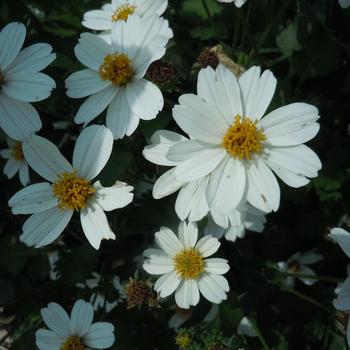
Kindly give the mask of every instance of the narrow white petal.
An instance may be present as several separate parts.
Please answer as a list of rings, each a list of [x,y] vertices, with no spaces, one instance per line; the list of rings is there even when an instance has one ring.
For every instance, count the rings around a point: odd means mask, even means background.
[[[73,154],[73,168],[77,171],[79,176],[86,179],[91,180],[94,178],[100,173],[107,163],[111,154],[113,146],[113,136],[110,130],[104,126],[92,125],[83,130],[80,134],[76,142]]]
[[[181,221],[179,225],[178,231],[179,233],[179,237],[180,241],[185,248],[190,248],[194,247],[197,241],[198,235],[198,228],[196,223],[194,222],[190,222],[186,223],[185,221]]]
[[[204,268],[206,272],[220,275],[225,274],[230,268],[228,264],[227,260],[218,258],[211,258],[209,259],[205,259],[205,266]]]
[[[158,246],[163,250],[171,257],[175,256],[177,253],[183,249],[183,246],[177,237],[172,230],[166,227],[162,227],[159,231],[155,233],[155,240]]]
[[[198,282],[199,289],[202,295],[208,300],[213,303],[218,304],[227,299],[226,293],[224,292],[228,291],[224,282],[228,283],[224,277],[212,274],[205,274]]]
[[[193,280],[183,280],[176,291],[175,296],[176,303],[179,307],[183,309],[187,309],[191,306],[194,306],[198,304],[200,298],[199,293],[198,284],[197,286],[197,281]]]
[[[107,322],[97,322],[93,323],[83,339],[84,340],[84,344],[90,348],[99,349],[105,349],[110,347],[114,344],[115,338],[114,331],[114,327],[111,323]]]
[[[94,30],[110,30],[112,27],[112,17],[113,13],[102,10],[93,10],[85,13],[84,16],[82,24],[85,27]]]
[[[65,339],[61,337],[52,331],[44,329],[40,329],[35,332],[36,341],[36,345],[39,349],[40,350],[59,350],[61,346]]]
[[[207,236],[202,237],[197,243],[195,247],[200,253],[203,257],[207,257],[213,255],[219,248],[221,244],[218,240],[218,239],[213,237],[209,235],[205,235]]]
[[[350,258],[350,233],[345,230],[341,228],[336,228],[338,227],[331,229],[329,236],[339,244],[345,254]]]
[[[203,150],[204,152],[207,148],[211,148],[211,145],[195,140],[184,140],[186,141],[176,143],[171,147],[166,155],[167,159],[176,164],[181,162],[186,161],[194,157],[199,155]]]
[[[166,172],[158,178],[158,179],[154,185],[153,190],[153,196],[155,199],[159,199],[167,196],[175,192],[179,189],[184,185],[184,182],[176,179],[174,175],[175,171],[175,168]]]
[[[179,286],[181,279],[174,270],[161,276],[156,282],[154,286],[154,289],[158,292],[160,292],[160,298],[164,298],[172,294],[176,289]]]
[[[25,162],[27,161],[22,161],[21,164],[19,171],[19,175],[20,181],[23,186],[26,186],[30,181],[29,172],[29,168],[27,163]]]
[[[93,319],[94,311],[93,313],[93,308],[91,304],[79,298],[75,303],[71,312],[71,332],[79,337],[83,337],[87,332],[91,326]]]
[[[20,168],[21,162],[11,158],[6,163],[4,167],[4,173],[8,178],[9,179],[13,178]]]
[[[162,250],[158,249],[147,249],[143,254],[147,257],[149,258],[144,261],[143,268],[149,273],[154,275],[158,275],[170,272],[174,269],[174,263],[173,259],[169,258]]]

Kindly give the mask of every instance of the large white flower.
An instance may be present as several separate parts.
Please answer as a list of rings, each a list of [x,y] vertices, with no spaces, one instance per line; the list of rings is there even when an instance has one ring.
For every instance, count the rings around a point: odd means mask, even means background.
[[[66,160],[55,145],[44,138],[34,135],[27,142],[23,143],[24,154],[30,167],[49,182],[44,182],[28,186],[16,193],[9,201],[13,214],[34,214],[24,223],[20,240],[29,246],[42,247],[54,241],[66,227],[75,211],[80,211],[80,218],[83,230],[90,243],[95,249],[99,248],[102,239],[115,239],[115,235],[110,228],[104,211],[109,211],[126,206],[133,200],[132,187],[117,181],[113,187],[103,187],[99,181],[92,183],[91,182],[105,166],[111,154],[113,143],[113,137],[109,129],[103,126],[92,125],[81,132],[75,146],[73,156],[73,166]]]
[[[26,186],[30,181],[29,172],[29,168],[27,163],[24,157],[22,147],[22,141],[15,141],[8,138],[7,140],[8,148],[0,151],[1,158],[8,159],[4,167],[4,173],[9,179],[13,178],[18,171],[20,181],[23,186]]]
[[[166,9],[168,4],[168,0],[155,0],[151,1],[147,0],[111,0],[113,2],[103,5],[101,10],[94,10],[86,12],[82,23],[85,27],[93,30],[104,31],[100,36],[109,43],[111,42],[111,30],[115,22],[122,21],[126,21],[131,15],[135,14],[141,17],[149,17],[155,14],[159,16],[163,14]],[[170,38],[172,35],[172,31],[164,25],[162,35],[166,36]]]
[[[40,43],[29,46],[21,51],[26,35],[26,29],[24,25],[20,23],[13,22],[4,27],[0,33],[0,125],[7,135],[16,140],[22,141],[35,132],[41,129],[42,124],[38,113],[35,109],[29,102],[35,102],[43,100],[50,96],[52,90],[55,86],[55,81],[48,76],[40,72],[52,62],[56,57],[52,52],[52,47],[44,43]]]
[[[280,189],[273,171],[288,185],[294,187],[301,187],[309,182],[308,178],[316,177],[321,167],[321,162],[315,153],[302,144],[314,137],[319,129],[317,108],[306,103],[294,103],[278,109],[263,117],[275,91],[276,80],[271,72],[267,70],[261,75],[260,67],[252,67],[237,80],[231,71],[221,64],[215,71],[210,67],[200,70],[198,81],[198,95],[190,94],[182,95],[179,100],[180,104],[173,108],[173,117],[178,124],[191,138],[173,145],[166,154],[166,159],[176,166],[162,178],[163,194],[179,188],[185,183],[201,183],[201,192],[205,192],[207,203],[211,211],[226,214],[236,208],[241,202],[246,200],[255,207],[265,212],[278,211],[280,200]]]
[[[224,236],[226,240],[230,241],[235,242],[237,238],[241,238],[245,237],[246,229],[251,231],[260,233],[264,230],[264,226],[266,222],[265,213],[255,208],[250,205],[241,206],[237,209],[233,210],[229,215],[221,215],[217,213],[213,213],[215,217],[215,221],[212,216],[209,217],[207,225],[204,232],[213,236],[220,239]]]
[[[226,260],[217,258],[206,259],[218,250],[220,243],[216,238],[209,236],[205,236],[197,242],[198,234],[198,229],[196,223],[188,222],[181,222],[178,230],[179,238],[169,228],[163,227],[155,235],[156,244],[162,249],[148,249],[143,253],[147,258],[144,263],[143,267],[148,273],[156,275],[162,275],[156,282],[154,288],[160,295],[163,298],[168,296],[175,292],[175,301],[180,308],[186,309],[193,305],[197,305],[200,298],[199,292],[208,300],[217,304],[226,299],[229,288],[228,281],[221,275],[230,270]]]
[[[169,27],[167,21],[155,15],[145,18],[133,15],[126,21],[117,22],[112,28],[112,45],[108,44],[98,36],[88,33],[83,33],[75,49],[75,53],[80,62],[89,68],[74,73],[66,79],[67,95],[73,98],[90,97],[82,104],[75,117],[75,122],[79,124],[89,122],[101,113],[108,107],[107,111],[106,124],[111,130],[115,139],[121,138],[125,135],[131,135],[137,127],[140,119],[149,120],[154,119],[163,107],[164,102],[162,94],[158,87],[151,82],[143,78],[150,64],[164,55],[168,39],[160,34],[163,26]]]
[[[218,0],[219,2],[226,3],[230,3],[234,2],[234,3],[236,7],[240,7],[244,5],[247,0]]]
[[[49,330],[45,329],[39,329],[36,333],[36,345],[41,350],[83,350],[88,348],[99,349],[106,349],[112,346],[115,340],[114,329],[113,323],[105,322],[100,322],[92,323],[94,314],[92,305],[80,299],[74,303],[70,318],[65,310],[58,304],[53,302],[49,303],[47,307],[41,310],[42,317]]]

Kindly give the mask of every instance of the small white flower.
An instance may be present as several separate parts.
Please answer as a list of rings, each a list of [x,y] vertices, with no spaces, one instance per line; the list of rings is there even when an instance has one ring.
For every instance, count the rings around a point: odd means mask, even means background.
[[[140,119],[149,120],[154,119],[163,108],[164,100],[161,92],[157,86],[144,78],[146,72],[150,64],[165,55],[165,47],[169,39],[161,35],[162,28],[168,28],[168,22],[156,15],[145,18],[133,15],[126,21],[119,21],[112,27],[112,43],[108,44],[98,36],[88,33],[83,33],[80,38],[79,43],[75,48],[75,53],[78,60],[89,68],[74,73],[66,79],[67,95],[73,98],[80,98],[90,96],[81,106],[75,117],[75,122],[79,124],[89,122],[103,112],[107,107],[106,125],[112,132],[115,139],[121,138],[125,135],[130,136],[138,126]]]
[[[226,3],[230,3],[234,2],[234,3],[236,7],[240,7],[244,5],[247,0],[218,0],[219,2]]]
[[[346,8],[350,7],[350,0],[339,0],[339,3],[342,8]]]
[[[21,51],[26,35],[26,29],[24,25],[20,23],[13,22],[4,27],[0,33],[0,126],[8,136],[15,140],[23,141],[42,127],[41,121],[38,113],[35,109],[29,102],[35,102],[43,100],[50,96],[52,89],[56,86],[55,81],[48,76],[39,72],[50,64],[56,57],[52,52],[52,47],[44,43],[40,43],[29,46]]]
[[[237,333],[241,335],[245,335],[249,337],[256,337],[257,335],[257,334],[251,322],[247,317],[243,317],[237,327]]]
[[[29,172],[29,168],[27,163],[24,157],[22,147],[22,141],[15,141],[7,138],[8,149],[1,150],[0,154],[2,158],[7,159],[7,161],[4,167],[4,173],[9,179],[13,178],[18,171],[20,181],[23,186],[26,186],[30,181]]]
[[[303,144],[314,137],[319,129],[317,108],[304,103],[294,103],[280,108],[263,117],[275,92],[276,80],[271,72],[267,70],[261,75],[260,67],[252,67],[237,80],[231,71],[221,64],[215,71],[210,67],[201,70],[198,77],[198,95],[191,94],[183,95],[179,98],[180,105],[174,106],[173,115],[178,125],[189,135],[189,139],[175,140],[160,139],[155,149],[145,149],[144,156],[157,164],[174,167],[157,180],[153,193],[156,198],[164,197],[180,189],[187,201],[185,208],[188,213],[194,211],[199,217],[208,210],[226,215],[246,201],[256,208],[264,212],[277,211],[280,203],[280,188],[274,173],[289,186],[297,188],[306,185],[310,178],[316,177],[321,167],[321,163],[317,155]]]
[[[41,310],[42,317],[49,330],[45,329],[39,329],[36,333],[36,345],[41,350],[68,350],[72,349],[77,350],[84,350],[88,348],[99,349],[105,349],[111,347],[115,341],[114,330],[114,326],[108,322],[100,322],[92,323],[93,319],[93,308],[91,304],[80,299],[74,303],[70,318],[62,307],[58,304],[53,302],[49,303],[47,307]]]
[[[350,233],[345,230],[341,228],[333,228],[330,232],[329,237],[338,243],[342,249],[345,254],[350,258]]]
[[[84,233],[92,246],[98,250],[102,239],[115,239],[115,235],[110,228],[104,211],[109,211],[126,206],[133,200],[132,187],[117,181],[113,187],[103,187],[98,180],[94,184],[90,183],[101,171],[107,163],[111,153],[113,144],[113,137],[109,129],[103,126],[92,125],[81,132],[76,142],[73,154],[73,166],[67,161],[54,144],[42,137],[35,135],[23,144],[24,155],[30,167],[49,182],[43,182],[31,185],[19,191],[9,200],[9,204],[14,214],[34,214],[27,219],[22,228],[23,232],[19,239],[29,246],[41,247],[49,244],[55,240],[66,227],[75,211],[80,211],[80,219]]]
[[[148,249],[143,253],[147,258],[144,263],[143,267],[149,273],[155,275],[162,275],[155,283],[154,289],[160,293],[160,297],[164,298],[175,292],[175,299],[176,303],[180,308],[187,309],[192,305],[197,305],[200,298],[200,293],[208,300],[217,304],[226,299],[229,288],[228,282],[222,275],[229,271],[229,266],[226,260],[217,258],[205,259],[209,256],[213,254],[218,250],[220,243],[216,238],[209,236],[205,236],[197,242],[198,234],[198,229],[196,224],[191,222],[181,222],[178,230],[179,238],[169,228],[163,227],[155,235],[156,244],[162,249]]]
[[[278,262],[277,265],[278,271],[285,272],[308,275],[315,275],[315,272],[308,266],[321,261],[324,259],[322,255],[318,254],[313,250],[302,253],[298,252],[294,254],[285,262]],[[297,278],[305,284],[310,286],[317,282],[317,279],[314,279],[299,277]],[[295,277],[289,275],[286,279],[286,284],[289,288],[294,286]]]
[[[226,240],[235,242],[237,238],[244,238],[247,230],[260,233],[264,230],[264,226],[266,222],[265,213],[255,208],[248,204],[245,205],[240,205],[239,208],[234,210],[227,215],[222,215],[218,213],[212,212],[215,219],[211,216],[209,216],[207,225],[205,229],[205,234],[210,234],[219,239],[224,236]]]
[[[126,21],[131,16],[135,14],[141,17],[147,18],[155,14],[159,16],[163,14],[166,9],[168,4],[168,0],[111,0],[113,2],[103,5],[101,10],[94,10],[86,12],[82,23],[86,28],[99,31],[105,31],[99,36],[109,43],[111,43],[111,30],[115,22],[122,21]],[[160,33],[168,38],[172,37],[172,33],[169,28],[163,27],[164,31]]]

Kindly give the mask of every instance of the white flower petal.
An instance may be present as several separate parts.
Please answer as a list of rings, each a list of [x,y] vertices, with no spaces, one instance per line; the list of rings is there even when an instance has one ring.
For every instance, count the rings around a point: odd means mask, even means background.
[[[5,70],[9,65],[13,61],[20,51],[23,45],[25,39],[26,33],[26,28],[22,23],[12,22],[3,28],[0,33],[0,45],[1,49],[0,54],[0,66],[1,70]]]
[[[336,228],[338,227],[334,228],[330,231],[329,237],[336,241],[340,246],[345,254],[350,258],[350,233],[345,230],[341,228]]]
[[[170,272],[174,269],[174,264],[173,260],[166,255],[162,250],[156,249],[147,249],[144,253],[145,256],[149,258],[150,259],[146,259],[143,265],[144,270],[150,274],[157,275],[164,274]]]
[[[37,248],[47,245],[54,241],[63,231],[68,224],[73,214],[73,210],[61,210],[57,206],[46,211],[34,214],[27,219],[22,228],[23,232],[19,240],[29,246],[34,246]]]
[[[11,158],[6,163],[4,167],[4,173],[8,178],[9,179],[13,178],[20,168],[21,162]]]
[[[94,30],[110,30],[112,26],[112,13],[102,10],[93,10],[85,13],[84,14],[82,25],[87,28]]]
[[[67,89],[67,96],[74,98],[80,98],[88,96],[99,92],[112,84],[112,82],[108,80],[102,80],[98,73],[94,70],[90,69],[83,69],[85,70],[78,71],[71,74],[65,81],[65,85]]]
[[[124,207],[133,201],[133,196],[133,187],[128,185],[123,182],[117,181],[113,186],[109,187],[104,187],[98,182],[95,183],[94,186],[97,190],[97,191],[94,197],[97,203],[101,206],[104,211],[109,211]]]
[[[191,306],[194,306],[198,304],[200,298],[198,286],[197,281],[193,280],[182,280],[180,285],[176,291],[175,296],[176,303],[179,307],[183,309],[187,309]]]
[[[218,304],[227,299],[226,293],[229,289],[228,288],[227,280],[222,276],[211,274],[205,274],[198,282],[198,286],[201,293],[206,299],[213,303]]]
[[[96,125],[91,125],[83,130],[80,134],[76,142],[73,154],[73,167],[77,172],[80,177],[90,180],[94,178],[100,173],[107,163],[111,154],[113,146],[113,136],[110,130],[104,126]]]
[[[23,141],[32,135],[32,134],[41,129],[42,125],[39,115],[33,106],[28,103],[15,100],[9,97],[5,93],[0,93],[0,126],[5,132],[10,137],[15,140]]]
[[[220,275],[225,274],[230,268],[227,260],[218,258],[208,258],[210,259],[205,259],[205,266],[204,268],[206,272]]]
[[[45,308],[41,309],[41,314],[44,321],[47,326],[55,333],[64,339],[67,339],[70,335],[70,326],[71,322],[69,317],[65,310],[57,303],[52,302]]]
[[[85,335],[91,326],[93,319],[94,311],[93,313],[93,308],[91,304],[79,298],[75,303],[71,312],[71,328],[72,334],[82,337]]]
[[[280,189],[276,179],[272,172],[260,158],[255,163],[251,164],[247,171],[248,178],[247,185],[247,199],[250,204],[259,209],[265,212],[276,211],[278,210],[280,201]]]
[[[218,240],[218,239],[213,237],[209,235],[205,235],[207,236],[202,237],[197,243],[195,247],[200,253],[204,258],[213,255],[219,248],[221,244]]]
[[[84,337],[84,344],[89,347],[99,349],[104,349],[108,348],[112,346],[115,340],[114,327],[111,323],[107,322],[97,322],[92,324],[86,335]]]
[[[296,174],[291,172],[288,170],[281,168],[273,163],[267,160],[266,163],[280,179],[284,182],[289,186],[296,188],[298,188],[304,186],[310,182],[311,181],[304,176],[300,174]]]
[[[185,248],[190,248],[194,247],[197,241],[198,235],[198,228],[196,223],[194,222],[190,222],[186,223],[185,221],[181,221],[179,225],[178,232],[180,241]]]
[[[98,71],[104,60],[107,55],[112,53],[112,47],[109,45],[102,39],[96,35],[89,33],[82,33],[80,37],[79,42],[74,49],[75,54],[79,61],[84,65],[91,69]]]
[[[183,249],[183,246],[176,235],[175,235],[173,231],[166,227],[162,227],[159,231],[155,233],[155,240],[158,246],[163,250],[171,257],[175,256],[177,253]]]
[[[347,313],[350,309],[350,277],[348,277],[344,282],[341,287],[337,298],[333,300],[333,304],[336,309],[342,311],[346,311]]]
[[[151,82],[144,79],[135,80],[126,85],[126,95],[128,103],[133,112],[141,119],[146,120],[150,120],[156,118],[157,114],[163,109],[164,104],[164,100],[161,92],[157,86]]]
[[[195,140],[184,140],[186,141],[176,143],[171,147],[166,155],[167,159],[176,164],[181,162],[186,161],[198,155],[203,151],[207,149],[213,147],[211,145],[208,147],[208,144]]]
[[[74,170],[70,164],[64,157],[53,143],[46,139],[37,135],[33,135],[28,141],[24,142],[22,146],[25,159],[31,168],[36,171],[39,175],[48,180],[54,183],[64,172],[71,172]]]
[[[64,338],[62,338],[56,334],[52,331],[44,329],[40,329],[35,332],[36,339],[36,346],[41,350],[60,350],[60,348],[63,342],[64,342]]]
[[[58,204],[58,199],[53,195],[52,186],[48,183],[38,183],[26,187],[19,191],[9,199],[9,205],[12,209],[13,214],[29,214],[38,213],[50,209],[54,207]]]
[[[306,266],[302,265],[300,268],[300,271],[297,273],[308,275],[312,275],[310,276],[316,275],[314,271],[310,268]],[[307,278],[300,277],[299,279],[305,284],[309,286],[315,284],[317,281],[317,279]]]
[[[29,169],[28,164],[24,161],[22,161],[21,164],[19,171],[19,175],[20,181],[23,186],[26,186],[30,181],[29,173]]]
[[[107,107],[117,93],[119,88],[112,84],[100,91],[92,95],[86,99],[80,107],[74,119],[75,123],[80,124],[89,122],[103,112]]]
[[[15,99],[25,102],[36,102],[41,101],[49,97],[51,94],[52,89],[56,87],[56,84],[54,80],[45,74],[41,73],[15,73],[8,76],[6,82],[2,87],[3,91],[9,96]]]
[[[164,298],[172,294],[176,289],[180,283],[181,279],[174,270],[161,276],[156,282],[154,286],[155,290],[160,293],[160,298]]]
[[[174,175],[175,171],[175,167],[162,175],[160,176],[154,185],[153,190],[153,196],[155,199],[159,199],[167,196],[175,192],[179,189],[184,185],[184,182],[176,179]]]
[[[84,233],[87,238],[89,242],[95,249],[99,249],[102,240],[107,238],[107,240],[116,238],[108,223],[107,218],[102,208],[96,203],[91,200],[88,206],[82,209],[80,213],[80,218],[82,226]]]
[[[207,190],[207,198],[209,206],[212,210],[222,213],[226,213],[230,212],[238,206],[242,199],[246,188],[246,171],[242,161],[237,160],[227,155],[226,158],[211,174]]]
[[[253,120],[257,120],[261,119],[269,105],[273,97],[276,87],[277,82],[274,76],[271,71],[267,70],[260,76],[261,71],[260,67],[253,66],[241,76],[238,82],[241,89],[242,97],[242,102],[244,110],[244,117],[247,117]]]

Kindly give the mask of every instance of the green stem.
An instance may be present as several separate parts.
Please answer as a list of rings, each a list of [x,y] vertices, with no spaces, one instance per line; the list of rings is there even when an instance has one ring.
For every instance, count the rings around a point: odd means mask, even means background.
[[[211,16],[212,17],[208,6],[206,2],[206,0],[202,0],[202,3],[207,15],[208,19],[211,20]]]
[[[252,5],[252,1],[249,1],[248,6],[247,13],[244,20],[244,28],[241,41],[241,42],[243,46],[248,32],[249,25],[249,21],[251,13]]]
[[[257,336],[260,341],[262,345],[264,350],[270,350],[270,349],[263,336],[255,321],[251,321],[251,323]]]
[[[340,283],[344,281],[343,279],[327,276],[321,276],[306,274],[295,273],[287,272],[276,271],[280,274],[284,276],[288,276],[297,278],[301,278],[317,280],[326,282],[335,283]]]
[[[234,30],[231,48],[232,50],[233,55],[237,46],[239,33],[240,23],[240,22],[238,19],[238,18],[240,14],[241,9],[234,6],[234,10],[237,16],[235,16],[236,22],[235,20]]]

